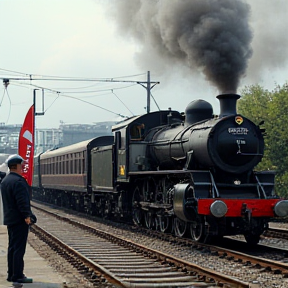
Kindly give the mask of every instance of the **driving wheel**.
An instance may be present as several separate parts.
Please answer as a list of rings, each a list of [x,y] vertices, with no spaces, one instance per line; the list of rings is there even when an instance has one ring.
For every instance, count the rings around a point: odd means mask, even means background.
[[[183,237],[185,235],[187,228],[187,223],[184,221],[178,218],[175,218],[174,221],[174,231],[175,235],[179,237]]]

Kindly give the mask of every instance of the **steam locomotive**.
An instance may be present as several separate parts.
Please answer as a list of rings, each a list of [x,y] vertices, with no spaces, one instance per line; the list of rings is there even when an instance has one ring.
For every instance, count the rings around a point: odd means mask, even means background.
[[[284,217],[288,215],[288,200],[282,200],[275,194],[274,187],[275,172],[271,171],[253,171],[254,167],[261,161],[264,151],[263,129],[236,112],[236,103],[240,96],[236,94],[222,94],[217,96],[220,103],[220,115],[214,115],[212,105],[203,100],[192,101],[183,113],[171,110],[159,111],[133,117],[112,127],[114,136],[103,136],[36,155],[34,161],[33,198],[103,217],[112,217],[129,221],[133,220],[136,225],[143,225],[151,229],[155,229],[182,237],[188,234],[196,241],[204,242],[227,235],[243,234],[249,244],[258,244],[261,235],[268,226],[268,222],[275,217]]]

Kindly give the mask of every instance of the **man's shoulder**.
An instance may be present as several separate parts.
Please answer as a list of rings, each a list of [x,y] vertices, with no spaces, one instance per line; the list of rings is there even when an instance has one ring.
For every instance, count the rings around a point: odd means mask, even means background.
[[[9,173],[9,174],[5,176],[1,184],[5,183],[14,182],[20,180],[22,180],[23,177],[20,175],[16,173],[12,172]]]

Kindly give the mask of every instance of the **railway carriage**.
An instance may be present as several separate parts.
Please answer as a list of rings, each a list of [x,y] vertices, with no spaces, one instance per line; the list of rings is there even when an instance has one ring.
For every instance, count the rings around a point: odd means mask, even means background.
[[[88,201],[90,204],[91,184],[91,150],[95,147],[99,147],[113,143],[113,136],[103,136],[53,150],[40,154],[34,158],[34,163],[35,163],[32,188],[35,198],[41,200],[56,204],[65,207],[80,210],[88,209],[87,197],[89,197]]]

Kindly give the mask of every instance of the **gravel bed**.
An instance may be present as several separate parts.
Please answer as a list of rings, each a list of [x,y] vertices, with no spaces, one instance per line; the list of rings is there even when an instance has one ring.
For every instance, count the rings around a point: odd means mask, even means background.
[[[115,224],[108,225],[94,222],[94,221],[85,220],[86,224],[97,228],[123,237],[151,248],[196,264],[200,266],[205,267],[223,274],[235,277],[244,281],[249,282],[257,281],[259,283],[259,287],[268,288],[288,288],[288,279],[283,277],[281,274],[274,274],[265,272],[261,269],[246,267],[241,264],[214,256],[210,254],[175,244],[145,236],[138,232],[131,232],[128,228],[124,230],[121,227],[117,228]]]
[[[278,248],[285,249],[288,251],[288,241],[287,239],[275,238],[261,236],[259,243],[260,244],[271,246],[274,246]],[[268,227],[282,229],[287,229],[288,231],[288,223],[278,222],[270,222]],[[236,236],[235,236],[232,238],[238,239],[245,240],[244,236],[238,235]]]
[[[85,279],[82,274],[79,273],[76,268],[75,268],[62,257],[59,255],[44,242],[39,239],[34,233],[29,233],[28,241],[31,246],[41,257],[45,259],[54,270],[56,274],[57,273],[63,276],[66,281],[63,284],[63,288],[89,288],[93,287],[104,288],[110,287],[111,288],[115,287],[115,286],[105,283],[98,284],[92,283]]]
[[[288,278],[284,278],[282,274],[276,274],[268,273],[260,269],[250,267],[246,267],[239,263],[220,258],[207,253],[195,250],[190,247],[181,246],[158,239],[143,235],[142,233],[133,231],[132,227],[122,224],[115,223],[107,224],[100,222],[93,221],[86,219],[83,222],[83,218],[74,215],[69,217],[101,230],[112,233],[127,239],[131,239],[133,241],[151,248],[196,264],[210,269],[226,275],[232,276],[246,282],[252,282],[257,281],[260,285],[257,287],[266,288],[288,288]],[[260,243],[279,246],[281,241],[284,247],[288,248],[288,241],[277,239],[263,238]],[[84,288],[92,286],[80,286]]]

